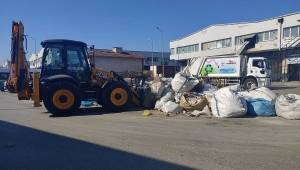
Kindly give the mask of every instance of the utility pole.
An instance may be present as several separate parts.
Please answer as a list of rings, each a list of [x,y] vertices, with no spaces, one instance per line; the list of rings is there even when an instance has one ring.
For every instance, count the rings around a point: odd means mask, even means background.
[[[153,79],[154,77],[154,68],[153,55],[153,40],[149,39],[147,40],[152,42],[152,69]],[[150,68],[150,70],[151,70],[151,69]]]
[[[163,38],[163,31],[157,26],[156,28],[162,32],[162,63],[161,61],[162,67],[162,77],[164,77],[164,56],[163,55],[164,51]]]

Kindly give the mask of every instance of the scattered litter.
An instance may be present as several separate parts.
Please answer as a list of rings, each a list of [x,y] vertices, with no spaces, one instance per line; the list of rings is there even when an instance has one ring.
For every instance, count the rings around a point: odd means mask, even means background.
[[[174,112],[171,113],[167,113],[166,116],[173,117],[174,117],[178,114],[180,113]]]
[[[277,99],[275,104],[276,114],[281,117],[283,118],[290,119],[300,119],[300,95],[294,94],[288,94],[286,95],[280,95]]]
[[[195,110],[190,114],[192,115],[196,117],[196,118],[200,116],[201,115],[205,115],[207,117],[211,117],[211,113],[209,107],[206,105],[202,111],[196,110]]]
[[[142,114],[143,116],[147,116],[151,115],[150,111],[148,110],[144,110]]]
[[[198,110],[202,111],[205,106],[208,105],[208,102],[205,96],[200,94],[201,95],[196,95],[191,93],[185,92],[182,95],[180,102],[180,106],[189,111]]]

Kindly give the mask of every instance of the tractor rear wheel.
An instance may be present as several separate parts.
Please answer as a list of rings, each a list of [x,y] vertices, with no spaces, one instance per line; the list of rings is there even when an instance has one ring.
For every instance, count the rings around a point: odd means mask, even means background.
[[[133,95],[130,88],[129,87],[126,83],[118,82],[113,82],[113,83],[106,85],[108,86],[104,88],[102,95],[102,100],[104,107],[111,111],[118,112],[124,111],[129,107],[132,102]]]
[[[56,116],[64,116],[75,113],[77,111],[81,104],[82,99],[82,95],[78,87],[72,83],[63,81],[65,82],[57,82],[49,86],[44,95],[43,100],[45,108],[51,113]]]

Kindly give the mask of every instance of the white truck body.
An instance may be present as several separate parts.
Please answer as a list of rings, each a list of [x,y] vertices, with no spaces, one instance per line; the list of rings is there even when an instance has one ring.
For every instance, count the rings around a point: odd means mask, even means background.
[[[205,77],[217,79],[222,79],[227,81],[227,84],[240,84],[248,87],[255,83],[258,87],[263,86],[269,86],[271,83],[271,69],[269,65],[268,59],[264,57],[249,57],[241,55],[232,55],[230,56],[221,56],[203,57],[199,57],[192,59],[188,67],[190,74],[196,77]]]

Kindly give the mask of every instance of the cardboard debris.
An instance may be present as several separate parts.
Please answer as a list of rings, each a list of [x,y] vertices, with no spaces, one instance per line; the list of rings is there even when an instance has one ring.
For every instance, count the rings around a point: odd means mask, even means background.
[[[198,96],[188,92],[184,92],[182,95],[180,102],[180,106],[184,108],[189,111],[192,111],[197,110],[202,111],[206,105],[207,106],[209,104],[205,96],[204,95],[200,95]]]

